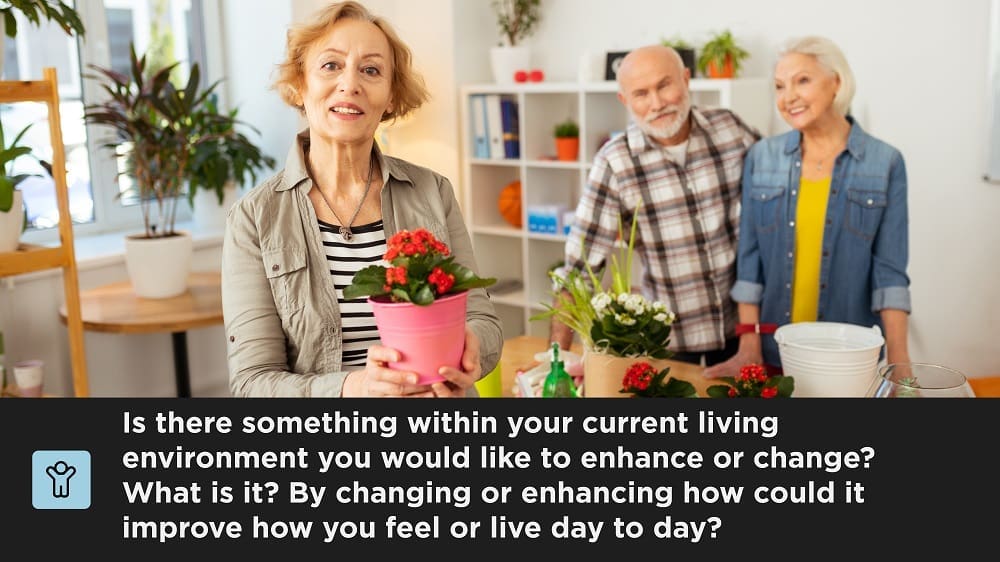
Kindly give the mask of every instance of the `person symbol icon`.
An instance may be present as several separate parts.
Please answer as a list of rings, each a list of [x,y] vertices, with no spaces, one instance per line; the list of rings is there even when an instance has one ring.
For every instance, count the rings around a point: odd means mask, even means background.
[[[61,460],[52,465],[47,467],[46,471],[52,482],[52,496],[58,498],[68,498],[70,495],[70,480],[76,472],[76,468],[67,464],[67,463]]]

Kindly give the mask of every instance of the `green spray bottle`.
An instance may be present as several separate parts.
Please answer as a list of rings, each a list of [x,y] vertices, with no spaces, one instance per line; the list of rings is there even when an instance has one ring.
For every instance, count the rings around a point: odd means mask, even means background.
[[[544,398],[573,398],[578,397],[573,379],[565,370],[564,363],[559,357],[559,344],[556,342],[552,342],[552,358],[550,366],[550,370],[544,381],[542,396]]]

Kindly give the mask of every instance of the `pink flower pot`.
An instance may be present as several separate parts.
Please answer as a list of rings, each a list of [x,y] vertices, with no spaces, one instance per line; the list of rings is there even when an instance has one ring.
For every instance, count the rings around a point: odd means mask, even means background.
[[[415,372],[420,376],[418,384],[428,384],[445,379],[437,372],[442,365],[461,369],[461,360],[464,349],[467,290],[460,293],[436,299],[430,306],[420,306],[409,303],[382,302],[369,298],[369,302],[372,306],[382,345],[398,350],[402,361],[389,363],[389,367],[398,370]]]

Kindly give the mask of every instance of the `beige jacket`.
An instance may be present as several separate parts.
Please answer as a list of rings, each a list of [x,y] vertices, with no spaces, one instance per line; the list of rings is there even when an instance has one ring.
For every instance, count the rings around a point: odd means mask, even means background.
[[[339,309],[314,210],[307,195],[313,184],[305,170],[301,134],[287,156],[286,167],[242,198],[229,212],[222,258],[222,291],[231,393],[238,397],[339,397],[347,374],[341,366],[342,338]],[[450,247],[458,262],[478,272],[470,239],[450,182],[433,171],[379,153],[384,185],[381,195],[384,227],[387,238],[402,229],[426,228]],[[490,372],[498,363],[503,340],[500,322],[484,289],[471,290],[468,300],[467,325],[480,340],[482,374]]]

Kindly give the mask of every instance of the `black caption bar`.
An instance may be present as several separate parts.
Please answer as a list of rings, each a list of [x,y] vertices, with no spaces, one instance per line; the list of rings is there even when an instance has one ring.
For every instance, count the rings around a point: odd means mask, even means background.
[[[993,548],[994,509],[1000,497],[994,482],[1000,454],[990,433],[1000,419],[1000,400],[753,399],[461,400],[326,400],[144,399],[12,400],[0,400],[0,426],[3,430],[0,507],[11,543],[44,545],[47,553],[157,554],[206,556],[210,553],[264,555],[394,553],[414,556],[503,555],[559,551],[588,557],[616,553],[767,554],[768,558],[799,559],[807,552],[857,552],[866,545],[891,543],[892,552],[903,556],[945,546],[956,554]]]

